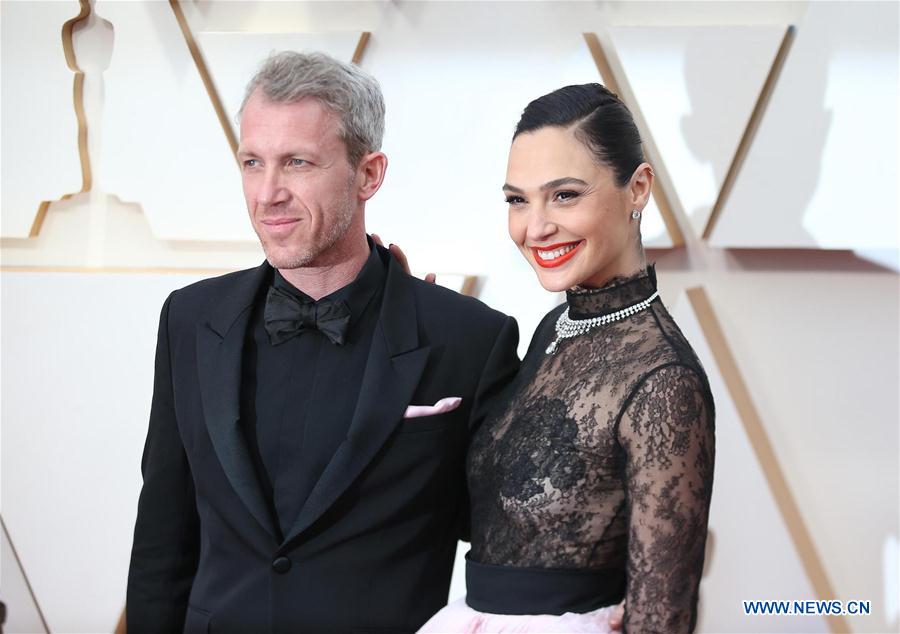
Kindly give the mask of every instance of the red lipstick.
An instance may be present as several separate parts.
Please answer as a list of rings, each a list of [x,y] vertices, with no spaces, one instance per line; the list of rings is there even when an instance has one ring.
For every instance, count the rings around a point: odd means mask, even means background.
[[[531,247],[534,259],[542,268],[554,268],[560,266],[572,258],[576,253],[584,241],[578,241],[576,242],[559,243],[542,247]],[[575,247],[565,253],[552,259],[541,259],[539,252],[548,252],[570,246]]]

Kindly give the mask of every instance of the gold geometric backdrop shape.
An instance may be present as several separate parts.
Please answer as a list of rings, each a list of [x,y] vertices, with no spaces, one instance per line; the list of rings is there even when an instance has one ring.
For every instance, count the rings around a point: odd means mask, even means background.
[[[721,326],[708,295],[703,287],[694,287],[686,290],[687,297],[712,354],[718,371],[723,379],[751,446],[804,569],[817,598],[825,602],[838,596],[826,572],[822,559],[815,546],[813,539],[775,453],[767,432]],[[844,616],[828,614],[824,616],[832,632],[839,633],[850,632],[849,624]]]

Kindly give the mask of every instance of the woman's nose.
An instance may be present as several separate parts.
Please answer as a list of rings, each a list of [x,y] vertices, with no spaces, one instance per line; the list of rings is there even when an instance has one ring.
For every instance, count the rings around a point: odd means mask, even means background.
[[[539,208],[534,208],[530,215],[527,230],[527,236],[530,243],[537,243],[544,242],[556,232],[557,227],[548,216],[544,210]]]

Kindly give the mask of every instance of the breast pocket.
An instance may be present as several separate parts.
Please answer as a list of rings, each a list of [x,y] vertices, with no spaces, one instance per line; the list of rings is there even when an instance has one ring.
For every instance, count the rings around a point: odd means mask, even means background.
[[[401,435],[441,431],[465,424],[465,419],[455,411],[428,416],[417,417],[405,419],[397,426],[396,434]]]

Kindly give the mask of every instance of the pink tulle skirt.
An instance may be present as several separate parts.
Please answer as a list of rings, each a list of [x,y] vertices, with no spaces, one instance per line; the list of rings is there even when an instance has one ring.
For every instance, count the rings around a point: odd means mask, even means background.
[[[584,614],[568,613],[561,615],[505,615],[484,613],[474,610],[466,604],[464,599],[459,599],[439,611],[419,630],[419,634],[479,634],[508,633],[512,634],[527,633],[555,634],[610,633],[614,632],[609,625],[609,619],[616,606],[608,606]]]

